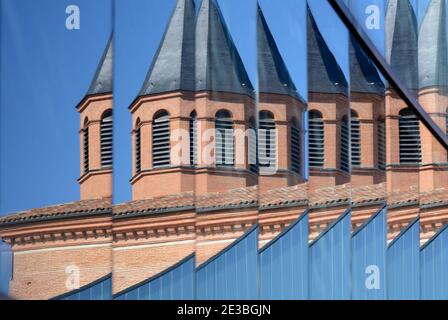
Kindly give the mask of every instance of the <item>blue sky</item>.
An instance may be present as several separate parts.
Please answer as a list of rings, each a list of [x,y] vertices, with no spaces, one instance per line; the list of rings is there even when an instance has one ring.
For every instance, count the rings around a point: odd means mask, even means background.
[[[17,0],[1,0],[1,56],[0,101],[1,105],[0,118],[0,214],[70,201],[79,200],[79,188],[75,180],[79,177],[79,120],[75,107],[87,91],[108,39],[112,25],[111,4],[110,0],[41,0],[37,1]],[[65,28],[66,7],[70,4],[77,4],[81,12],[81,29],[70,31]]]

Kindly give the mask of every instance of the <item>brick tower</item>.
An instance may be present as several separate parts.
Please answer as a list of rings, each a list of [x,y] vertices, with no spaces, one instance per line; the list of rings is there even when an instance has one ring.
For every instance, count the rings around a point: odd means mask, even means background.
[[[80,185],[80,194],[81,200],[98,199],[112,199],[112,108],[113,102],[112,97],[113,35],[111,35],[90,87],[84,99],[78,104],[77,109],[80,115],[80,178],[77,180]]]
[[[334,56],[328,47],[319,30],[310,9],[308,9],[308,79],[309,101],[308,105],[309,113],[309,128],[310,190],[323,186],[332,187],[350,182],[349,167],[347,155],[347,149],[343,147],[344,136],[343,123],[345,119],[346,129],[349,112],[348,85],[344,75]]]
[[[420,29],[418,48],[419,66],[419,99],[421,104],[425,110],[442,130],[447,134],[448,122],[448,36],[447,4],[446,0],[431,0]],[[429,192],[443,188],[448,188],[448,163],[447,152],[425,127],[421,125],[422,139],[422,165],[420,175],[420,192]]]
[[[198,159],[196,167],[196,196],[212,192],[221,192],[231,189],[257,185],[257,174],[251,170],[248,158],[248,141],[244,137],[244,132],[250,128],[250,123],[254,123],[256,118],[255,107],[254,90],[248,76],[239,54],[235,46],[216,0],[203,0],[198,15],[195,34],[196,45],[195,64],[195,76],[196,90],[195,103],[197,118],[197,131],[200,142],[198,146]],[[225,133],[215,137],[214,150],[210,160],[203,156],[210,146],[210,135],[213,131]],[[232,129],[236,138],[232,138]]]
[[[258,57],[259,123],[260,170],[259,183],[261,194],[276,188],[294,186],[304,182],[303,173],[303,152],[304,148],[303,129],[303,113],[305,109],[305,102],[298,92],[289,73],[273,37],[260,7],[258,7],[257,36]],[[269,154],[267,149],[276,150]],[[268,134],[272,131],[272,135]]]
[[[132,114],[133,128],[132,134],[133,140],[133,176],[131,180],[133,199],[136,200],[185,192],[194,191],[194,168],[188,161],[179,161],[184,154],[170,154],[175,142],[170,140],[170,135],[176,129],[189,130],[190,116],[194,110],[194,42],[195,5],[193,0],[178,0],[175,7],[162,40],[153,61],[139,95],[129,108]]]
[[[387,185],[387,193],[395,193],[408,194],[408,198],[414,198],[418,196],[419,176],[418,172],[421,161],[421,152],[418,148],[420,144],[420,133],[419,126],[414,113],[398,95],[393,88],[388,87],[386,91],[386,129]],[[385,23],[386,35],[386,59],[406,88],[412,92],[417,92],[418,82],[417,37],[417,24],[415,14],[411,4],[408,0],[401,1],[391,0],[388,4]],[[400,146],[400,123],[402,124],[401,134],[402,142]],[[408,131],[406,127],[413,127]]]
[[[374,65],[353,37],[350,37],[350,44],[349,48],[350,60],[350,77],[351,131],[351,184],[353,188],[364,186],[374,185],[385,182],[385,126],[384,128],[385,110],[384,100],[385,87]]]

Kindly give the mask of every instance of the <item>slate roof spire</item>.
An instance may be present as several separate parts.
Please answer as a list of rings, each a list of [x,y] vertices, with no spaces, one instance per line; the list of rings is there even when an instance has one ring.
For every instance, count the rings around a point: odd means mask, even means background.
[[[102,57],[88,91],[86,95],[94,95],[99,94],[112,93],[113,87],[113,31],[110,36]]]
[[[176,4],[159,47],[155,55],[152,63],[139,95],[141,96],[160,93],[183,90],[188,91],[194,91],[195,86],[194,79],[194,55],[195,39],[194,35],[195,15],[195,5],[194,0],[177,0]]]
[[[258,67],[258,75],[259,93],[270,93],[288,95],[297,99],[303,101],[302,97],[298,93],[295,85],[290,75],[283,59],[276,44],[272,34],[268,26],[260,6],[258,5],[257,29]]]
[[[447,0],[431,0],[428,7],[420,29],[418,49],[419,69],[419,82],[420,88],[438,86],[448,86],[448,39]]]
[[[337,93],[347,95],[348,93],[348,86],[347,81],[341,69],[334,56],[328,47],[319,30],[309,7],[307,8],[308,14],[307,42],[308,50],[308,89],[310,92],[327,93]]]
[[[418,44],[417,25],[416,17],[412,6],[409,0],[388,0],[385,24],[386,34],[386,59],[392,68],[397,74],[403,84],[409,89],[418,89],[418,55],[417,48]]]
[[[244,94],[252,96],[254,93],[253,87],[250,81],[245,68],[226,25],[218,4],[216,0],[203,0],[199,12],[196,27],[196,52],[195,56],[196,80],[196,91],[214,91]]]
[[[383,95],[385,91],[385,86],[374,64],[361,47],[357,41],[353,36],[350,36],[350,45],[349,49],[350,59],[350,89],[352,92],[365,93],[370,93]]]

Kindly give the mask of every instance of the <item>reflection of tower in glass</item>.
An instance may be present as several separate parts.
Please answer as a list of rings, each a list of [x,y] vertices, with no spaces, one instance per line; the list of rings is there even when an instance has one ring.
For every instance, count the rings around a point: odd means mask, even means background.
[[[418,50],[419,92],[419,101],[425,110],[436,124],[446,133],[448,126],[448,26],[447,13],[448,5],[446,0],[431,0],[422,21],[419,32]],[[448,205],[448,162],[447,151],[433,136],[425,126],[421,125],[422,166],[420,170],[420,191],[422,238],[427,239],[436,232],[444,224],[448,222],[445,209]]]
[[[266,21],[261,8],[259,6],[257,22],[258,78],[259,99],[258,104],[259,113],[258,140],[259,154],[259,184],[260,196],[259,231],[260,245],[266,244],[285,228],[295,221],[305,211],[307,202],[307,186],[304,176],[303,157],[304,145],[303,114],[305,110],[305,102],[298,92]]]
[[[308,9],[308,69],[309,151],[309,201],[312,211],[310,215],[311,233],[311,238],[315,237],[320,231],[325,229],[328,225],[345,212],[349,203],[350,182],[349,127],[349,112],[348,85],[344,75],[332,52],[327,45],[318,27],[310,9]]]
[[[351,114],[350,118],[351,176],[352,225],[360,226],[383,206],[386,200],[385,161],[385,109],[384,100],[385,87],[375,66],[362,49],[354,37],[350,37],[349,58],[350,56],[350,94]]]

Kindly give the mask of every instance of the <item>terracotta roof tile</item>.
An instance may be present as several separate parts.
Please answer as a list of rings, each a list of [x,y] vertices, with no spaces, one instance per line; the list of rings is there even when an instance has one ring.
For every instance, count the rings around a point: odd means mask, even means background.
[[[282,206],[301,205],[306,204],[308,200],[307,197],[307,183],[302,184],[290,187],[285,187],[273,189],[268,191],[260,196],[260,208],[265,209]]]
[[[65,218],[73,216],[90,215],[111,212],[111,204],[110,200],[98,199],[94,199],[92,200],[85,200],[51,206],[24,211],[5,216],[0,219],[0,225],[16,223],[23,223],[56,218]]]
[[[209,193],[202,195],[196,197],[196,206],[199,211],[224,209],[225,208],[236,208],[244,206],[258,206],[258,189],[256,185],[252,187],[248,187],[229,190],[225,192],[221,192]]]
[[[113,214],[114,218],[118,218],[127,216],[132,215],[138,215],[152,213],[159,213],[176,210],[189,209],[194,208],[194,192],[186,192],[183,193],[165,196],[149,198],[148,199],[132,201],[116,205],[113,208]]]

